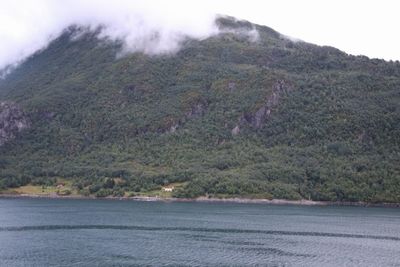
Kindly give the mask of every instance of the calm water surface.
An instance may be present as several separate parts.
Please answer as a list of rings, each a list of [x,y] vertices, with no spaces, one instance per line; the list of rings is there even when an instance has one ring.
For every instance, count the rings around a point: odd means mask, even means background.
[[[0,266],[201,266],[400,266],[400,209],[380,208],[276,206],[252,204],[165,203],[149,202],[91,200],[4,199],[0,199]]]

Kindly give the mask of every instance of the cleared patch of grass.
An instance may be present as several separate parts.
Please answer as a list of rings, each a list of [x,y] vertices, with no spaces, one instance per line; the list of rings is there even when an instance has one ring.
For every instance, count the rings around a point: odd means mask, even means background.
[[[9,194],[17,194],[38,195],[50,195],[54,194],[65,195],[78,195],[77,191],[76,190],[72,188],[72,182],[67,180],[62,179],[58,179],[57,184],[63,183],[64,185],[63,187],[59,188],[58,189],[56,185],[52,186],[50,186],[34,185],[30,184],[23,186],[15,188],[11,188],[3,191],[0,193]],[[66,194],[69,190],[70,194]]]
[[[174,189],[175,190],[183,186],[184,186],[185,183],[173,183],[169,184],[164,186],[164,187],[159,190],[155,190],[139,192],[128,192],[124,195],[127,196],[140,196],[147,197],[145,196],[151,197],[170,198],[173,196],[173,191],[171,192],[165,191],[163,188],[169,188],[173,187]]]
[[[50,187],[31,185],[25,185],[27,186],[23,186],[16,188],[14,188],[4,191],[4,193],[24,194],[46,195],[49,194],[55,193],[57,192],[57,188],[55,187]]]

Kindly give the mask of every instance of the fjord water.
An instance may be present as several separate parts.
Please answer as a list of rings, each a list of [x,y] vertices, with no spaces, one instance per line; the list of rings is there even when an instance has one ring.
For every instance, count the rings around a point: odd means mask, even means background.
[[[277,206],[254,204],[202,203],[176,203],[94,200],[29,199],[0,199],[0,266],[214,266],[400,266],[400,209],[385,208],[339,207]]]

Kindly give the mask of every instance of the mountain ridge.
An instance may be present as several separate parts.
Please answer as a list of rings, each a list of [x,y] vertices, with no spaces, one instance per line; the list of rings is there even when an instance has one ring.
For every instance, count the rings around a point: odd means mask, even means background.
[[[186,40],[176,54],[151,56],[135,53],[115,58],[121,46],[117,43],[99,41],[95,32],[87,32],[72,40],[73,33],[66,31],[46,48],[32,56],[0,82],[0,100],[16,102],[30,119],[30,128],[18,134],[16,138],[0,147],[0,187],[10,188],[26,184],[51,185],[61,178],[72,181],[74,189],[83,194],[114,195],[131,193],[135,194],[157,190],[172,183],[182,184],[173,193],[175,197],[219,196],[246,196],[268,198],[303,199],[337,201],[400,202],[400,170],[397,163],[400,157],[400,95],[400,63],[352,56],[332,47],[321,47],[303,42],[293,42],[272,29],[227,17],[218,19],[219,27],[227,29],[218,35],[202,40]],[[257,41],[251,40],[242,31],[256,29],[259,37]]]

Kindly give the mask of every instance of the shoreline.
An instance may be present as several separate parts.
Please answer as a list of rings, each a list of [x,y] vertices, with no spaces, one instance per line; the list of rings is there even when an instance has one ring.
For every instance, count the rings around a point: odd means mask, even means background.
[[[41,198],[46,199],[60,199],[91,200],[110,200],[131,201],[154,202],[187,202],[210,203],[228,203],[251,204],[280,205],[314,206],[345,206],[368,207],[381,207],[400,208],[400,203],[379,203],[357,202],[338,202],[328,201],[298,200],[274,199],[261,199],[241,198],[237,197],[233,198],[210,198],[206,197],[190,198],[175,198],[171,197],[169,198],[146,196],[122,197],[114,197],[110,196],[102,198],[91,196],[84,196],[76,195],[62,196],[54,194],[45,195],[37,194],[0,194],[0,199],[10,199],[14,198],[16,199],[20,198],[33,199]]]

